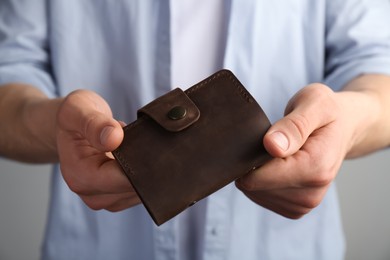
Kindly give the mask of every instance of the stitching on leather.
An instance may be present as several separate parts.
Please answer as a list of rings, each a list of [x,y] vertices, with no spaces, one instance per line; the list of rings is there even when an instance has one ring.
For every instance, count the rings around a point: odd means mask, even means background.
[[[136,175],[135,171],[134,171],[126,161],[123,156],[119,149],[121,148],[118,148],[118,150],[116,150],[117,159],[121,162],[122,167],[124,168],[125,172],[130,174],[131,175]],[[129,124],[124,127],[123,130],[125,132],[130,129],[141,123],[143,121],[147,119],[145,117],[141,117]]]
[[[191,95],[191,93],[195,92],[201,89],[207,85],[212,81],[221,77],[226,77],[231,81],[232,81],[234,85],[238,90],[242,98],[244,98],[246,102],[251,103],[253,102],[253,98],[251,96],[235,77],[231,74],[226,71],[221,71],[213,76],[184,92],[188,95]]]
[[[117,158],[121,163],[121,164],[125,171],[125,173],[130,173],[131,175],[135,175],[135,173],[129,165],[124,159],[123,155],[122,154],[118,149],[116,152]]]

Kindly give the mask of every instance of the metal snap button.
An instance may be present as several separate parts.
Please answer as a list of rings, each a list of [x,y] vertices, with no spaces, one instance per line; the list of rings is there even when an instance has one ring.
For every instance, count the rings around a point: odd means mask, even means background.
[[[181,106],[175,106],[169,111],[167,115],[170,119],[174,120],[178,120],[184,118],[186,116],[187,112],[185,108]]]

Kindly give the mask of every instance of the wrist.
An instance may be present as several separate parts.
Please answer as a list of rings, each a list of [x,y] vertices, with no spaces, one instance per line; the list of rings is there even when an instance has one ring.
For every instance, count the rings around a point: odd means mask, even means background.
[[[378,128],[381,122],[381,106],[375,94],[364,91],[344,91],[337,93],[341,101],[342,107],[342,112],[343,116],[344,124],[344,129],[340,130],[350,134],[350,138],[345,139],[350,141],[347,144],[346,158],[353,158],[361,156],[379,149],[383,147],[383,141],[380,135],[377,134]]]
[[[36,99],[30,100],[23,105],[22,114],[23,123],[29,137],[37,142],[34,146],[38,152],[34,161],[51,162],[57,162],[58,160],[56,138],[56,115],[62,100],[58,98],[54,99],[50,99],[46,97],[37,97]]]
[[[34,87],[29,85],[17,83],[11,83],[0,87],[0,117],[2,124],[0,124],[0,155],[11,159],[25,162],[42,163],[54,162],[58,161],[57,156],[55,137],[55,122],[56,114],[61,99],[50,99],[44,95],[41,91]]]
[[[390,77],[385,75],[375,74],[366,74],[358,77],[348,83],[345,87],[343,92],[340,92],[341,96],[349,96],[349,98],[344,100],[347,108],[346,111],[348,117],[346,119],[356,123],[354,126],[354,141],[347,155],[348,158],[360,156],[390,146]]]

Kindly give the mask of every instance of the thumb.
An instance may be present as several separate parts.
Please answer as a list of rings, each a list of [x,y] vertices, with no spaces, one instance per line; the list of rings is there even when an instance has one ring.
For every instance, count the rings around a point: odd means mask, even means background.
[[[101,151],[108,152],[115,150],[119,146],[123,139],[123,131],[120,123],[111,118],[106,117],[103,115],[96,115],[86,120],[86,139],[96,148]]]
[[[278,121],[269,129],[264,137],[263,142],[266,149],[272,156],[281,158],[286,157],[295,153],[301,148],[312,133],[317,129],[328,124],[334,120],[332,112],[332,107],[334,104],[331,93],[334,93],[329,88],[321,84],[313,84],[304,88],[300,91],[291,99],[286,108],[286,115],[282,119]]]
[[[123,132],[121,124],[112,117],[112,113],[110,108],[103,98],[91,91],[83,90],[78,90],[73,92],[66,97],[61,105],[57,115],[58,127],[72,136],[74,140],[87,140],[90,145],[101,151],[107,152],[116,149],[123,140]]]
[[[277,157],[286,157],[293,154],[301,148],[314,128],[309,125],[309,122],[305,115],[299,115],[294,113],[285,117],[274,124],[268,131],[264,137],[264,145],[266,149],[272,156]]]

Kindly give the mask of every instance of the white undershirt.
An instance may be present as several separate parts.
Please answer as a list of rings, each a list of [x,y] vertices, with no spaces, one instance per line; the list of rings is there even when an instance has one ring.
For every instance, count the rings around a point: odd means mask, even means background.
[[[226,21],[227,1],[223,0],[202,1],[196,0],[171,0],[171,63],[171,75],[173,87],[187,88],[203,79],[222,67],[225,48],[226,30]]]
[[[196,0],[170,0],[171,21],[171,72],[172,88],[180,87],[184,90],[200,81],[216,71],[222,68],[225,48],[226,24],[227,1],[223,0],[202,1]],[[180,246],[179,259],[190,260],[201,259],[203,255],[196,255],[203,252],[205,215],[206,209],[206,199],[204,199],[182,213],[178,217],[178,235]],[[197,252],[188,256],[188,252]]]

